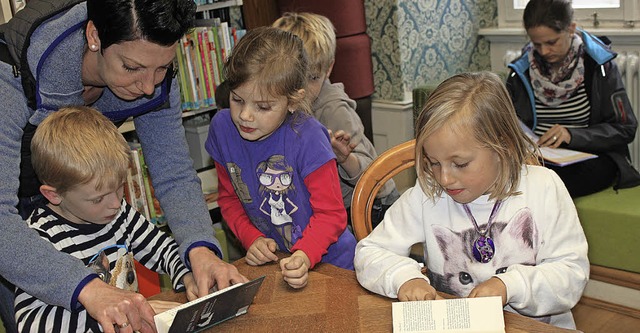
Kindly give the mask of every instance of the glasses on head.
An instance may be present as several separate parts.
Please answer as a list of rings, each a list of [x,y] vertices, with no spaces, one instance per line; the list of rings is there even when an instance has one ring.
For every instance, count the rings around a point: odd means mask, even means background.
[[[258,172],[257,175],[261,184],[264,186],[272,186],[277,178],[283,186],[289,186],[292,182],[292,173],[288,172],[285,172],[277,174],[273,174],[261,172]]]

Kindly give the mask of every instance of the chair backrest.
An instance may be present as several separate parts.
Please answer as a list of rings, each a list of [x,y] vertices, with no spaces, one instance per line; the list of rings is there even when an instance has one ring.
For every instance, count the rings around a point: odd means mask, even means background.
[[[371,211],[377,194],[384,183],[402,171],[410,168],[415,165],[415,139],[414,139],[398,145],[389,149],[377,157],[362,174],[354,189],[351,207],[351,214],[352,224],[356,239],[359,240],[367,236],[372,230]]]

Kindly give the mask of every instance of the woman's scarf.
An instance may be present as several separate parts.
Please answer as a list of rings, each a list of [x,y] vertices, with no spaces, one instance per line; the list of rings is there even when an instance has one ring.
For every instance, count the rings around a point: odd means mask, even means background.
[[[530,63],[530,77],[535,96],[539,100],[544,104],[548,106],[557,106],[565,101],[575,93],[584,80],[583,42],[580,34],[573,34],[572,41],[568,53],[558,69],[551,71],[551,65],[544,60],[533,48],[532,42],[525,47],[525,51],[528,51],[528,59]]]

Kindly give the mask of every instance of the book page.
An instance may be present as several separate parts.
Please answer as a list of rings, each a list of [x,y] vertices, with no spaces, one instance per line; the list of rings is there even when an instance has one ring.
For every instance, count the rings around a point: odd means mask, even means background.
[[[464,298],[426,301],[394,302],[392,306],[393,332],[468,332],[505,333],[502,303],[500,297],[482,297],[480,298]]]
[[[561,148],[539,147],[539,150],[542,157],[547,163],[559,166],[564,166],[590,159],[599,157],[597,155],[589,153],[572,150],[571,149]],[[524,132],[535,144],[540,138],[529,128],[523,123],[519,121],[521,127]]]

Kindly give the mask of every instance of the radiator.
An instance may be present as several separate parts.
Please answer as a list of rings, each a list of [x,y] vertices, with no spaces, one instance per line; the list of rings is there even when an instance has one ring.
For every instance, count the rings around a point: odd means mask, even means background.
[[[616,60],[620,72],[636,118],[640,121],[640,77],[639,73],[640,69],[640,61],[638,51],[623,51],[618,53]],[[629,148],[631,156],[631,163],[638,169],[640,169],[640,136],[636,130],[636,135],[634,141],[629,144]],[[521,52],[518,50],[507,50],[504,55],[503,59],[505,66],[520,56]]]
[[[616,59],[620,72],[636,118],[640,120],[640,83],[639,68],[640,66],[639,55],[637,51],[630,52],[626,51],[619,53]],[[640,169],[640,138],[636,130],[636,136],[633,142],[629,146],[632,164],[638,169]]]

